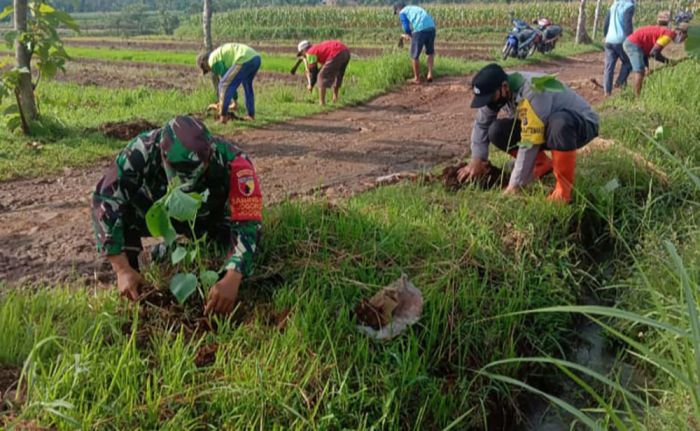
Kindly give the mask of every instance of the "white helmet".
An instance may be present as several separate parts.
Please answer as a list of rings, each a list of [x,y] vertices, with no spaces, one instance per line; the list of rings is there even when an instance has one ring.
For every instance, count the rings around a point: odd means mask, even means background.
[[[304,50],[308,49],[311,45],[311,43],[307,40],[302,40],[298,45],[298,53],[300,53]]]

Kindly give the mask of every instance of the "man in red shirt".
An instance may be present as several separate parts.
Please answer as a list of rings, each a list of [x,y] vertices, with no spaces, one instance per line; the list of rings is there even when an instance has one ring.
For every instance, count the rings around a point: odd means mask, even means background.
[[[337,103],[339,90],[342,85],[345,72],[350,60],[350,52],[347,46],[337,40],[325,41],[312,45],[308,40],[303,40],[298,45],[297,57],[303,57],[306,68],[306,74],[308,82],[308,90],[311,92],[318,79],[319,82],[320,105],[325,105],[326,91],[329,87],[333,87],[333,103]]]
[[[670,63],[670,60],[661,54],[661,51],[672,42],[677,43],[681,43],[687,38],[688,28],[688,23],[681,23],[673,30],[659,25],[641,27],[630,35],[625,41],[623,45],[623,49],[630,59],[632,70],[635,74],[635,91],[638,97],[642,87],[646,67],[648,67],[648,59],[651,55],[658,61],[664,63]]]

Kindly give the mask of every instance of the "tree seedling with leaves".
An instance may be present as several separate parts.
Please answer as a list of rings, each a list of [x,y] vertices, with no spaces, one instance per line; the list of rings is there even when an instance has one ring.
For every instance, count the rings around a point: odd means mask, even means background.
[[[15,130],[21,126],[25,134],[30,134],[30,120],[34,119],[32,114],[27,119],[25,107],[21,106],[20,87],[20,78],[24,75],[31,75],[31,62],[35,57],[38,73],[37,78],[30,85],[28,90],[35,90],[42,79],[52,79],[59,70],[65,72],[65,64],[70,58],[58,33],[59,27],[64,26],[76,32],[80,32],[78,26],[70,15],[56,9],[46,1],[42,0],[27,3],[26,31],[15,30],[6,32],[3,37],[8,47],[12,49],[15,42],[25,50],[28,57],[26,65],[18,65],[0,75],[0,105],[8,96],[14,96],[16,102],[2,111],[2,115],[6,118],[7,127],[11,130]],[[0,14],[1,21],[15,12],[14,6],[8,5]]]
[[[187,193],[182,190],[182,183],[176,178],[169,184],[167,194],[154,203],[146,214],[146,224],[152,236],[163,238],[168,250],[171,250],[170,258],[172,265],[181,265],[191,271],[177,273],[171,279],[169,285],[170,290],[178,302],[182,304],[197,290],[202,298],[206,298],[208,291],[218,280],[218,273],[207,269],[204,262],[203,255],[206,246],[207,238],[206,234],[198,236],[195,229],[197,214],[202,205],[208,198],[208,190],[202,193],[191,192]],[[172,220],[187,223],[191,231],[192,239],[186,244],[180,244],[176,243],[177,235]]]

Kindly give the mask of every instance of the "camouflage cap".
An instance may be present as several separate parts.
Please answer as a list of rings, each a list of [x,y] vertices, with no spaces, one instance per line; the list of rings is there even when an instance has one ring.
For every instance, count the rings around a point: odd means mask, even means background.
[[[213,150],[211,134],[203,123],[190,116],[178,116],[167,123],[161,130],[160,148],[164,166],[169,180],[177,176],[186,181],[196,180],[204,172],[205,164],[211,157]]]

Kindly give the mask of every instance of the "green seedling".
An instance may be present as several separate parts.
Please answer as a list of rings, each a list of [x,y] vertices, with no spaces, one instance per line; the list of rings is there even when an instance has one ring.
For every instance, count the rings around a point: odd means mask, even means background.
[[[199,293],[204,299],[209,288],[217,282],[218,276],[217,272],[206,269],[202,256],[206,242],[206,234],[200,236],[196,235],[195,227],[198,210],[208,197],[208,190],[201,194],[194,192],[187,193],[183,191],[181,182],[177,178],[169,184],[167,194],[154,203],[146,215],[146,224],[152,236],[164,238],[169,251],[172,250],[170,257],[172,265],[184,264],[186,268],[192,267],[199,272],[199,280],[193,272],[178,273],[171,279],[169,287],[179,304],[183,303],[200,287]],[[185,245],[176,243],[177,234],[171,220],[175,220],[188,224],[192,235],[191,241]]]

